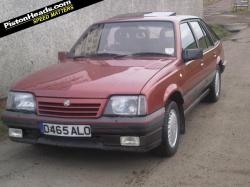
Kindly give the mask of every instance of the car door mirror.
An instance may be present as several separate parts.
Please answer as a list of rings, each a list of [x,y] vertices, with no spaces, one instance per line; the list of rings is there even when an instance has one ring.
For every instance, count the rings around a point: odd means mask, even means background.
[[[58,59],[59,63],[65,63],[66,61],[69,57],[69,53],[67,52],[58,52]]]
[[[184,62],[190,61],[191,60],[195,60],[202,59],[203,57],[203,49],[199,48],[195,49],[189,49],[183,50],[183,58]]]

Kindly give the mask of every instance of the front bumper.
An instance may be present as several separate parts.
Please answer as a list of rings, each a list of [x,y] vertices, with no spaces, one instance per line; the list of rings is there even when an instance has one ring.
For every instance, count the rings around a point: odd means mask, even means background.
[[[144,117],[130,117],[132,118],[124,117],[103,117],[96,119],[78,119],[58,118],[39,116],[33,114],[29,114],[7,111],[3,112],[2,119],[4,124],[10,128],[18,128],[23,130],[23,138],[9,138],[12,140],[18,142],[36,144],[42,144],[60,146],[82,148],[90,148],[108,150],[135,151],[133,152],[146,152],[151,150],[160,145],[162,136],[162,128],[164,121],[165,108],[163,108],[154,113]],[[92,137],[90,138],[81,138],[63,137],[47,136],[40,133],[39,125],[41,122],[58,124],[73,125],[91,125]],[[120,136],[140,136],[140,146],[136,147],[120,146]]]

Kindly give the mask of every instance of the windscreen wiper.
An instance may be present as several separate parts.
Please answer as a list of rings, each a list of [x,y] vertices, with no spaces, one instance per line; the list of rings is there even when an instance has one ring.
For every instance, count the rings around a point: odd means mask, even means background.
[[[98,53],[96,54],[88,55],[84,55],[74,56],[73,59],[84,58],[99,57],[111,57],[116,58],[121,57],[121,58],[129,55],[123,54],[109,53]]]
[[[84,58],[88,58],[89,56],[84,55],[80,55],[78,56],[73,56],[73,59]]]
[[[129,54],[132,56],[152,56],[150,55],[155,56],[159,56],[172,57],[172,55],[164,53],[150,52],[142,52],[138,53]]]
[[[126,54],[112,53],[98,53],[91,55],[85,55],[75,56],[73,57],[74,59],[81,58],[99,57],[103,57],[108,56],[106,57],[121,58],[125,57],[140,56],[157,56],[172,57],[172,55],[167,54],[163,53],[151,52],[141,52],[139,53]]]
[[[116,57],[120,57],[127,56],[127,54],[111,53],[98,53],[93,55],[94,56],[100,56],[102,57],[105,56],[103,57],[107,56]]]

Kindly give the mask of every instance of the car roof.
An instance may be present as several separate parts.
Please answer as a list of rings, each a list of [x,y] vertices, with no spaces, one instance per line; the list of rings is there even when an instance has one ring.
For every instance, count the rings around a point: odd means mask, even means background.
[[[103,23],[118,22],[137,21],[167,21],[180,22],[184,20],[191,19],[197,19],[200,17],[188,15],[178,15],[174,12],[140,12],[138,13],[134,13],[124,14],[118,15],[116,16],[100,22],[98,23]]]

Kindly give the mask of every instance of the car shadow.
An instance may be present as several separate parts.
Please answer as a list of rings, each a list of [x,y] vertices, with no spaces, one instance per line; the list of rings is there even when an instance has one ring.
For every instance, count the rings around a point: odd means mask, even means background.
[[[108,151],[87,149],[65,148],[61,147],[47,146],[24,145],[18,148],[18,157],[15,153],[15,162],[32,165],[33,169],[40,170],[46,170],[50,171],[56,168],[60,170],[69,170],[65,172],[73,171],[74,173],[78,171],[80,173],[85,172],[89,172],[95,175],[94,172],[106,172],[108,176],[118,173],[122,173],[126,176],[136,176],[137,174],[142,175],[140,174],[146,175],[151,172],[156,168],[163,162],[168,160],[168,158],[157,157],[151,153],[138,153],[130,152]]]
[[[133,166],[133,163],[136,163],[136,165],[140,165],[140,164],[144,165],[146,163],[150,164],[150,162],[154,163],[156,162],[160,162],[166,159],[156,155],[151,152],[145,153],[126,152],[118,151],[108,151],[91,149],[87,149],[71,148],[61,147],[42,145],[29,145],[21,152],[24,154],[30,153],[27,158],[36,158],[36,162],[43,162],[50,161],[48,162],[54,161],[59,164],[63,164],[80,165],[90,165],[99,167],[101,163],[102,166],[112,164],[113,166],[117,164],[117,167],[124,167]],[[25,155],[22,156],[25,157]],[[111,167],[114,168],[116,167]]]

